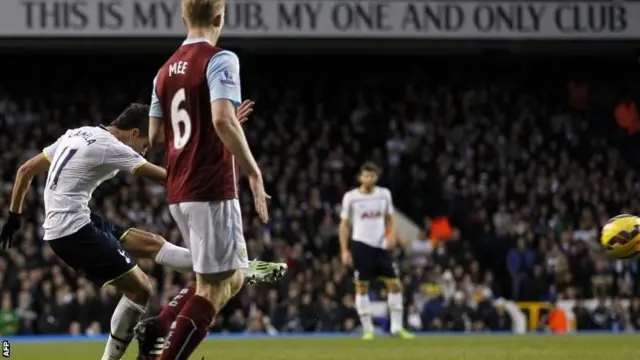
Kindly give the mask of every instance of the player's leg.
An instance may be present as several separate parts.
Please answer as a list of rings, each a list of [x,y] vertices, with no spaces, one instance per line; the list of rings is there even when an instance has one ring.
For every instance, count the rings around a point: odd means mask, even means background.
[[[193,269],[191,253],[188,249],[174,245],[159,235],[133,228],[129,228],[120,238],[123,245],[131,254],[138,258],[144,258],[153,259],[156,263],[170,268],[179,272],[187,273],[191,273]],[[266,262],[258,260],[252,260],[249,264],[249,268],[244,273],[247,284],[253,284],[261,282],[274,282],[282,278],[288,269],[287,264],[283,263],[278,263]]]
[[[103,286],[112,285],[122,291],[123,295],[112,315],[110,335],[103,354],[102,360],[114,360],[121,359],[133,337],[135,326],[145,312],[147,304],[152,292],[150,281],[144,272],[135,265],[135,261],[112,233],[103,231],[102,234],[104,247],[103,251],[106,262],[100,270],[100,277],[107,280]],[[107,226],[115,226],[111,223],[106,223]]]
[[[414,335],[405,330],[403,322],[404,316],[403,288],[399,276],[399,272],[390,252],[382,249],[377,249],[379,253],[376,257],[378,261],[377,265],[376,274],[382,278],[388,293],[387,298],[390,317],[390,333],[395,336],[405,339],[409,339],[414,337]]]
[[[399,278],[383,278],[388,293],[388,297],[387,299],[390,317],[390,333],[395,336],[406,339],[413,338],[414,335],[405,330],[403,322],[403,313],[404,309],[403,302],[403,290],[401,282]]]
[[[188,249],[177,246],[165,240],[162,236],[133,228],[127,229],[111,221],[104,219],[96,214],[92,213],[91,216],[92,223],[99,229],[105,232],[111,233],[114,237],[120,241],[125,249],[136,258],[152,259],[159,264],[180,272],[188,273],[192,272],[192,264],[191,255]]]
[[[156,263],[170,268],[176,271],[184,273],[191,273],[193,270],[192,260],[190,252],[187,248],[176,246],[159,235],[133,228],[127,230],[121,238],[122,245],[133,255],[138,258],[144,258],[153,259]]]
[[[120,359],[132,337],[134,326],[144,311],[151,292],[150,284],[145,274],[138,268],[133,260],[121,246],[112,234],[103,231],[92,224],[88,224],[74,234],[58,239],[49,241],[52,251],[76,271],[83,271],[90,280],[100,286],[112,282],[118,284],[125,294],[118,305],[112,319],[111,335],[102,359]]]
[[[354,272],[355,290],[356,291],[355,300],[356,309],[359,316],[363,332],[363,339],[368,340],[374,338],[374,330],[369,293],[369,281],[373,278],[374,264],[372,261],[372,248],[367,245],[353,240],[352,245],[352,255]]]
[[[163,307],[158,315],[153,317],[148,318],[142,321],[136,326],[135,335],[138,342],[138,360],[151,360],[156,359],[162,354],[165,343],[165,336],[169,331],[170,327],[185,306],[195,293],[195,284],[190,284],[184,288],[170,301]],[[173,204],[168,207],[180,231],[186,246],[190,247],[190,241],[189,218],[180,208],[179,204]]]
[[[157,316],[148,318],[140,322],[135,329],[136,335],[139,342],[139,353],[138,360],[154,359],[162,354],[164,347],[165,334],[169,332],[170,325],[175,321],[180,312],[195,293],[196,288],[195,284],[190,284],[184,288],[170,301],[161,310]],[[242,280],[236,281],[231,281],[229,287],[229,292],[232,297],[239,292],[242,287]],[[242,273],[239,271],[235,274],[242,279]]]
[[[145,313],[147,304],[152,292],[151,285],[146,275],[141,269],[136,266],[132,270],[105,284],[111,284],[124,293],[115,309],[111,319],[111,324],[110,335],[101,360],[120,360],[123,356],[134,335],[134,329],[143,314]]]
[[[91,218],[94,225],[100,229],[111,233],[122,243],[124,248],[136,258],[152,259],[157,263],[179,272],[186,273],[192,272],[192,262],[191,255],[188,249],[177,246],[169,242],[160,235],[145,231],[133,228],[127,229],[111,221],[104,219],[97,215],[92,213]],[[248,284],[252,284],[260,282],[273,282],[282,278],[286,272],[287,268],[287,264],[283,263],[274,263],[257,260],[252,260],[249,265],[248,269],[245,273],[245,277]]]
[[[248,267],[246,246],[242,233],[242,224],[238,200],[231,200],[212,203],[179,203],[181,213],[188,217],[189,232],[189,247],[192,253],[196,275],[196,293],[186,304],[172,325],[165,342],[165,348],[160,358],[162,360],[186,360],[204,338],[215,316],[235,293],[241,288],[244,281],[243,270]]]
[[[362,338],[366,340],[372,339],[374,336],[374,331],[369,292],[369,281],[361,280],[356,280],[356,289],[355,304],[360,320],[363,332]]]

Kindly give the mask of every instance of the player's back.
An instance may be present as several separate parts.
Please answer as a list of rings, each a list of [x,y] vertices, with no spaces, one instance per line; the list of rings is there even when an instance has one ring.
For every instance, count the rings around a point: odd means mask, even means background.
[[[44,149],[43,153],[51,163],[45,184],[44,199],[46,217],[43,227],[45,231],[45,240],[61,237],[71,233],[87,223],[89,219],[90,211],[88,206],[92,193],[99,184],[117,174],[118,170],[104,163],[104,159],[113,148],[117,141],[105,128],[87,126],[69,130],[53,144]]]
[[[238,61],[234,54],[211,45],[203,39],[186,41],[161,68],[156,78],[154,91],[163,115],[166,148],[168,203],[173,203],[199,201],[200,202],[226,200],[236,198],[236,166],[232,156],[217,135],[212,122],[211,105],[211,67],[217,57],[232,56]],[[217,86],[239,87],[238,79],[225,70],[217,76]]]

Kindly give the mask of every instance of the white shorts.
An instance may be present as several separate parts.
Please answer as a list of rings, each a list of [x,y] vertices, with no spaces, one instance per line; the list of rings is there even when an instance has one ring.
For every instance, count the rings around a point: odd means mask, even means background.
[[[235,199],[215,202],[186,202],[170,205],[170,211],[177,224],[182,235],[186,246],[190,249],[195,273],[210,274],[239,269],[246,269],[248,265],[247,248],[243,233],[242,220],[239,201]]]

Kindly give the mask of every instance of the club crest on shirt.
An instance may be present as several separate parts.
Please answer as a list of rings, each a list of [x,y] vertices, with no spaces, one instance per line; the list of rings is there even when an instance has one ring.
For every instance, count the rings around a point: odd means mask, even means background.
[[[227,70],[225,70],[221,75],[221,77],[220,82],[224,85],[228,87],[236,87],[238,83],[238,75]]]

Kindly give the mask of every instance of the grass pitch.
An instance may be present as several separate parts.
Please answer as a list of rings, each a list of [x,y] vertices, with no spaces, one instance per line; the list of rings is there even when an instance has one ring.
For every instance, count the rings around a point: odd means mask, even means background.
[[[639,358],[638,341],[640,335],[627,335],[503,336],[420,336],[413,340],[401,340],[381,336],[372,341],[363,341],[357,338],[290,338],[240,339],[207,339],[190,359],[200,360],[203,356],[206,360],[244,360],[253,359],[276,360],[427,360],[431,359],[448,360],[618,360]],[[11,358],[21,360],[87,360],[100,358],[104,342],[63,342],[47,343],[29,342],[27,343],[13,343],[11,349]],[[133,343],[124,359],[133,360],[136,354],[136,347]]]

